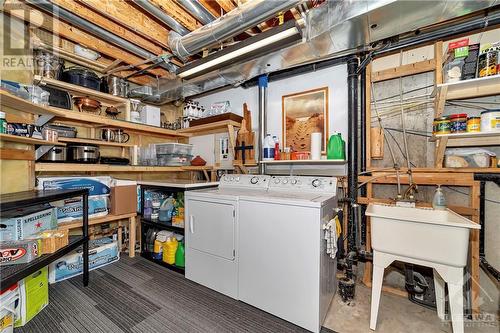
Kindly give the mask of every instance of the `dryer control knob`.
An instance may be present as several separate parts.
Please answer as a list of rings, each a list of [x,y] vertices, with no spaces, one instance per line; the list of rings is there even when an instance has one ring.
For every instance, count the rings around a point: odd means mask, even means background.
[[[274,181],[275,185],[276,184],[280,183],[280,178],[276,177]]]
[[[318,179],[314,179],[312,182],[312,186],[315,187],[319,187],[321,185],[321,181]]]
[[[290,181],[292,182],[290,183],[294,185],[298,183],[297,179],[293,179]]]
[[[284,178],[286,179],[283,179],[282,183],[285,184],[289,183],[288,182],[288,179]]]
[[[250,181],[252,185],[253,184],[257,184],[259,180],[259,178],[255,176],[253,177],[252,177]]]

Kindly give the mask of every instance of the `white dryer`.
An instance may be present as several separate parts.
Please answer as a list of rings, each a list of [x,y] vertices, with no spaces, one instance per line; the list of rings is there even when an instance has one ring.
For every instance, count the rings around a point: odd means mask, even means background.
[[[237,256],[238,242],[238,204],[239,196],[243,194],[247,196],[258,195],[265,193],[268,187],[270,176],[234,175],[225,175],[220,180],[219,187],[186,192],[185,196],[186,258],[185,277],[191,280],[234,298],[238,299],[238,260]]]
[[[337,180],[333,177],[282,177],[276,176],[271,178],[268,191],[257,196],[239,195],[239,254],[238,294],[240,300],[314,332],[319,332],[336,289],[336,260],[327,255],[323,227],[334,216],[337,205]]]

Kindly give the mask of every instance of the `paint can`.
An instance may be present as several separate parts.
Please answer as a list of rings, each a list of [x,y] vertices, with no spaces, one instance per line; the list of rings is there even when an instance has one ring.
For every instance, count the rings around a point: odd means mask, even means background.
[[[481,132],[485,132],[500,131],[500,109],[497,109],[493,110],[481,111],[481,122],[480,129],[481,127]]]

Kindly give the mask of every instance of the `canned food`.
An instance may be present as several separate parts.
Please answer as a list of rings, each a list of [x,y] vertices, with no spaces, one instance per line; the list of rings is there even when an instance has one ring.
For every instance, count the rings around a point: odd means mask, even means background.
[[[481,127],[480,126],[481,122],[481,118],[479,117],[469,117],[467,121],[467,132],[480,132]]]
[[[451,114],[449,118],[450,122],[450,129],[451,133],[463,133],[467,131],[467,114],[453,114],[452,116]]]
[[[435,118],[433,124],[433,134],[435,135],[446,134],[450,134],[451,132],[451,127],[450,120],[448,117],[444,116],[444,117]]]

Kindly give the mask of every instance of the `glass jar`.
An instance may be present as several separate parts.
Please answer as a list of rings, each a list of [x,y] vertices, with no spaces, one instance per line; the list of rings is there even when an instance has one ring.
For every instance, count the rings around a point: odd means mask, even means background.
[[[450,134],[451,132],[451,128],[450,119],[446,116],[442,116],[444,117],[435,118],[433,124],[433,134],[436,135]]]
[[[453,114],[449,116],[450,122],[450,127],[451,133],[465,133],[467,130],[467,114]]]
[[[467,132],[475,133],[476,132],[480,132],[481,126],[480,128],[481,122],[481,118],[476,116],[474,117],[469,117],[467,121]]]

